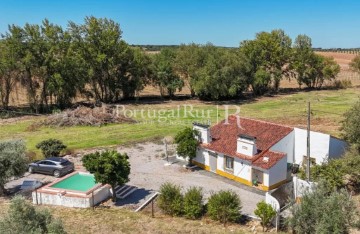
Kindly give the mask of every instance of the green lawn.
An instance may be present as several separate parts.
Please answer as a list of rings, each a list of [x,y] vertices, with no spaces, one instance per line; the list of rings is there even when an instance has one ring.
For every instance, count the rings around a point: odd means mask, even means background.
[[[139,110],[136,118],[140,122],[136,124],[115,124],[99,127],[78,127],[56,128],[43,127],[34,131],[28,130],[28,128],[32,123],[41,119],[41,117],[34,117],[34,119],[21,121],[14,123],[0,125],[0,139],[18,139],[20,138],[25,140],[29,151],[35,152],[39,158],[39,151],[34,147],[37,143],[45,139],[52,138],[56,138],[61,140],[72,150],[83,149],[95,147],[119,145],[157,139],[169,135],[173,136],[181,129],[185,126],[190,126],[192,122],[197,121],[207,122],[208,118],[214,124],[218,120],[222,120],[225,114],[225,104],[220,105],[196,102],[194,106],[193,116],[181,106],[179,113],[180,119],[177,113],[177,106],[168,104],[142,105],[129,105],[125,108],[141,110],[139,109],[145,109],[144,113],[145,119],[142,119],[139,115]],[[305,92],[293,94],[262,98],[244,103],[242,102],[231,104],[229,114],[234,113],[236,109],[235,104],[240,108],[240,116],[249,117],[272,121],[293,126],[303,126],[306,122],[306,113],[307,101],[310,101],[312,106],[312,129],[329,133],[338,136],[340,135],[339,128],[343,113],[353,104],[358,100],[360,93],[360,89],[348,89],[346,90],[332,90]],[[159,114],[154,118],[152,113],[166,108],[159,119]],[[164,120],[166,116],[166,121],[160,123],[156,120]],[[185,101],[178,105],[187,105]],[[211,111],[209,118],[206,111]],[[203,111],[206,115],[200,115]],[[197,111],[197,117],[195,111]]]

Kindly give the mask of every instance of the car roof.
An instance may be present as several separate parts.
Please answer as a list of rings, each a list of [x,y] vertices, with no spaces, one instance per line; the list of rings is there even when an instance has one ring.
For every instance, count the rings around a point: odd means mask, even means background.
[[[60,162],[60,163],[68,161],[68,160],[63,158],[57,157],[51,157],[44,159],[47,160],[55,162]]]

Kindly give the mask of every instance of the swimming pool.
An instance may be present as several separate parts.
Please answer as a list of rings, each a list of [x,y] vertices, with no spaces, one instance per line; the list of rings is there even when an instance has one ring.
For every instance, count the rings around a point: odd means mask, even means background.
[[[36,204],[41,204],[58,205],[70,207],[77,207],[84,208],[91,207],[103,201],[112,196],[111,186],[106,184],[105,185],[95,182],[94,175],[86,172],[82,172],[76,171],[47,185],[36,190],[32,193],[33,203]]]
[[[78,173],[77,173],[56,183],[51,186],[53,188],[67,189],[68,190],[80,191],[84,192],[89,190],[95,186],[96,184],[94,176],[92,174]]]

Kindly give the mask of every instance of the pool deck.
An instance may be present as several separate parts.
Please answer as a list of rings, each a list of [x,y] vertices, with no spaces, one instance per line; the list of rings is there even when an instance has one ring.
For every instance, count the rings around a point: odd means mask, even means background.
[[[105,185],[99,183],[90,189],[86,191],[82,191],[66,189],[62,188],[57,188],[51,187],[54,185],[72,176],[80,173],[83,174],[89,174],[91,173],[80,171],[75,171],[63,177],[58,179],[47,185],[36,190],[35,192],[37,193],[41,193],[71,197],[77,197],[88,198],[93,196],[92,192],[94,192],[98,189],[104,187],[111,188],[111,186],[107,184]]]

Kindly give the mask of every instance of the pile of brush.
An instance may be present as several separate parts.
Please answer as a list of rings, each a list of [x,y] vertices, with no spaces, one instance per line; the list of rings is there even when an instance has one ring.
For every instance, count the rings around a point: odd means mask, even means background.
[[[70,109],[59,113],[53,114],[49,116],[45,119],[35,124],[35,125],[40,126],[54,126],[58,127],[77,126],[100,126],[112,123],[135,123],[136,121],[130,118],[128,118],[121,114],[110,108],[104,107],[98,107],[92,108],[81,106],[74,109]]]

